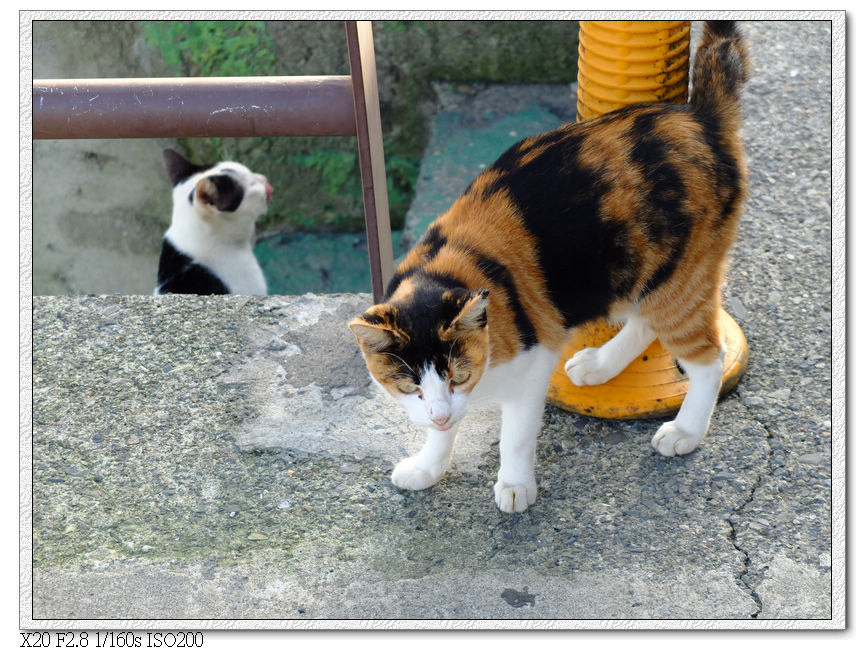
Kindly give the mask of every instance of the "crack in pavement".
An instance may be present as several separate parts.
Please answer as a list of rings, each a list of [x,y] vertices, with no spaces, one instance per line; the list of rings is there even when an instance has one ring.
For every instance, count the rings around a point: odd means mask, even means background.
[[[757,611],[749,617],[756,620],[763,611],[763,602],[755,587],[750,586],[745,580],[752,567],[752,562],[750,553],[744,546],[739,544],[736,522],[731,519],[733,515],[739,517],[745,508],[752,502],[764,476],[771,476],[773,472],[771,460],[775,453],[769,441],[774,437],[769,428],[753,414],[749,406],[743,403],[744,409],[748,412],[749,418],[759,425],[762,430],[769,449],[769,453],[765,461],[766,469],[764,473],[757,471],[756,479],[748,495],[738,507],[731,509],[731,513],[724,516],[730,528],[730,541],[734,548],[744,556],[744,568],[736,577],[736,581],[747,591],[758,607]]]

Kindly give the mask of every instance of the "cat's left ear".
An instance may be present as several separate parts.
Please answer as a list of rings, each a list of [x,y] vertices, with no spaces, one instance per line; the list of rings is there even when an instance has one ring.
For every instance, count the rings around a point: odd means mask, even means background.
[[[444,333],[446,338],[450,336],[458,336],[465,333],[486,327],[487,323],[487,310],[489,291],[486,289],[469,291],[464,298],[460,298],[461,306],[457,315],[446,328]]]

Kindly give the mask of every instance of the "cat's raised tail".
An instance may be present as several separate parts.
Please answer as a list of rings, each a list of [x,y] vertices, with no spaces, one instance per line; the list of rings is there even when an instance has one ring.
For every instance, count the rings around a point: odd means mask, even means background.
[[[714,117],[722,121],[730,120],[737,121],[739,116],[739,90],[748,78],[750,65],[746,47],[735,21],[706,21],[702,40],[695,55],[691,101],[696,113]]]

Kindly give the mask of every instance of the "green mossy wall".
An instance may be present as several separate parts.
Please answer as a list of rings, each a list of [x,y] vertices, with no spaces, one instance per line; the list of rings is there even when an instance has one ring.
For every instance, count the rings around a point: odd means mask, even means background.
[[[373,23],[388,179],[392,228],[401,229],[413,195],[419,161],[426,142],[429,119],[436,109],[432,81],[498,83],[571,83],[576,77],[578,23],[561,21],[385,21]],[[191,139],[182,143],[190,155],[199,160],[234,157],[267,176],[277,191],[267,217],[260,224],[263,231],[362,231],[363,215],[355,138]],[[258,23],[147,23],[142,25],[155,67],[167,74],[189,75],[210,74],[236,75],[249,74],[313,75],[349,73],[344,24],[338,21],[275,21]]]

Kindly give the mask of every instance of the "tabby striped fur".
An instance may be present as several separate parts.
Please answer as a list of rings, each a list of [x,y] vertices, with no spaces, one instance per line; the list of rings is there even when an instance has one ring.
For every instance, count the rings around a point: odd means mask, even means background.
[[[383,301],[350,323],[374,379],[406,407],[412,420],[428,428],[428,442],[419,454],[400,462],[391,478],[399,488],[422,489],[436,482],[448,465],[458,422],[475,396],[488,396],[503,405],[501,467],[495,490],[497,505],[506,512],[525,510],[535,499],[534,449],[549,377],[560,350],[574,328],[600,316],[627,322],[621,333],[603,347],[581,351],[565,364],[568,375],[576,384],[603,383],[617,374],[656,337],[679,360],[691,379],[691,390],[676,419],[661,426],[652,443],[664,456],[691,452],[705,435],[719,387],[723,350],[718,321],[725,255],[734,241],[746,189],[746,171],[739,129],[738,91],[747,76],[747,55],[736,26],[730,21],[709,22],[696,55],[692,96],[689,104],[645,104],[628,107],[586,122],[570,124],[515,144],[485,170],[429,229],[397,269]]]

